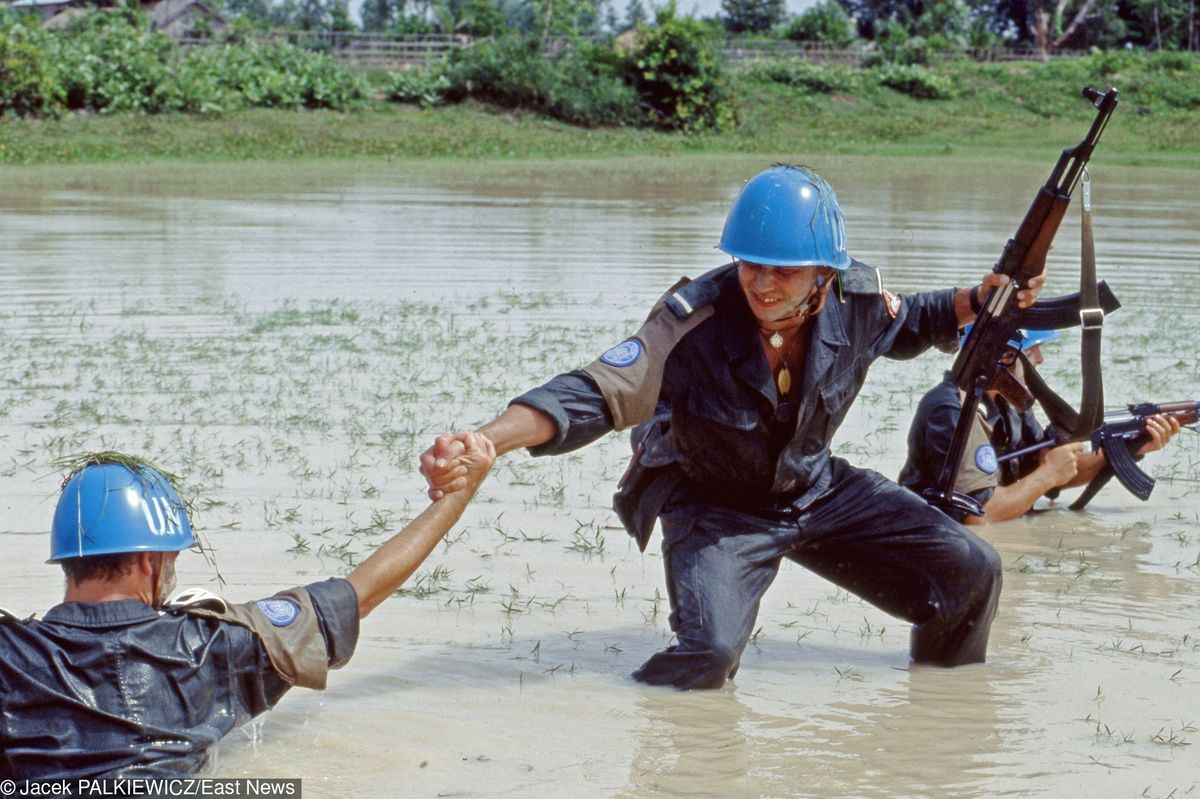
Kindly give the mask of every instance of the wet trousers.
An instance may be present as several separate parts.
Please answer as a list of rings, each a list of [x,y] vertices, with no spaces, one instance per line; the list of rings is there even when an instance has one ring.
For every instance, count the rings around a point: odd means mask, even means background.
[[[833,486],[816,502],[802,510],[750,511],[712,504],[684,490],[672,496],[661,514],[667,584],[676,643],[651,657],[632,676],[642,682],[685,689],[720,687],[735,673],[755,625],[761,598],[776,576],[783,557],[796,562],[886,612],[912,624],[910,651],[913,662],[950,666],[983,661],[1002,582],[1001,559],[991,546],[914,494],[872,471],[855,469],[837,458],[833,459]]]

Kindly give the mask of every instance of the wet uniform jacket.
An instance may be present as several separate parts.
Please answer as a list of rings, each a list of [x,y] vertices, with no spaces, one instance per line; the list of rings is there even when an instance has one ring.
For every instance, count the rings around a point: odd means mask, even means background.
[[[970,495],[982,504],[989,500],[997,486],[1011,484],[1037,467],[1040,458],[1036,452],[1001,464],[996,461],[999,456],[1039,442],[1044,438],[1044,430],[1031,411],[1020,412],[1001,398],[995,402],[985,396],[978,409],[953,490]],[[941,468],[949,451],[962,408],[962,392],[958,389],[952,373],[947,372],[940,384],[926,394],[919,403],[908,437],[908,457],[899,477],[900,484],[918,493],[936,485]]]
[[[190,606],[161,611],[136,600],[59,604],[41,620],[19,620],[0,612],[0,776],[13,779],[171,777],[195,773],[207,764],[213,746],[230,730],[272,707],[292,685],[324,689],[328,669],[341,666],[351,657],[358,637],[358,600],[347,580],[334,579],[283,592],[269,599],[233,606],[209,595]]]
[[[556,423],[557,437],[531,450],[536,455],[567,452],[591,442],[611,430],[629,428],[656,417],[669,419],[668,440],[653,447],[658,463],[674,462],[683,486],[710,501],[753,510],[789,506],[801,510],[822,495],[831,484],[830,441],[865,380],[869,365],[878,357],[912,358],[934,344],[950,349],[957,340],[952,289],[896,298],[884,292],[877,271],[856,261],[840,277],[815,321],[795,409],[780,411],[780,398],[760,340],[758,326],[746,303],[732,264],[676,285],[655,306],[639,332],[582,370],[561,375],[513,400],[547,414]]]

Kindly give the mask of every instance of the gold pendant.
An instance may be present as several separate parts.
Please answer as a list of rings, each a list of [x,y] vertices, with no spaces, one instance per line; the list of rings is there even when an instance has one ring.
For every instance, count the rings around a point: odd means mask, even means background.
[[[789,393],[791,385],[791,378],[789,370],[785,364],[777,376],[777,384],[780,395],[784,397]]]
[[[774,331],[769,340],[770,345],[777,350],[783,346],[784,341],[781,335],[778,331]]]

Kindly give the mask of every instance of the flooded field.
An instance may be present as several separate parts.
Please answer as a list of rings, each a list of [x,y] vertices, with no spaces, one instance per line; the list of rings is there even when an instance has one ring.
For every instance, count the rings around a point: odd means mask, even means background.
[[[0,604],[18,613],[43,612],[61,598],[61,574],[43,563],[58,480],[50,461],[66,453],[112,448],[141,453],[182,475],[196,501],[196,521],[215,553],[215,568],[193,553],[179,559],[180,585],[204,585],[240,602],[345,571],[425,505],[415,459],[438,432],[482,424],[525,388],[585,363],[635,329],[653,301],[675,280],[722,264],[713,247],[736,189],[771,159],[666,159],[651,161],[498,164],[126,167],[0,172],[0,497]],[[906,626],[788,563],[768,594],[736,682],[723,691],[687,694],[638,686],[626,675],[671,638],[658,540],[642,556],[618,525],[608,503],[629,451],[623,434],[566,457],[535,460],[516,452],[502,460],[464,520],[404,590],[364,622],[358,654],[322,694],[297,690],[261,721],[224,741],[218,775],[301,776],[307,797],[759,797],[1200,796],[1200,436],[1186,431],[1141,464],[1160,480],[1147,504],[1111,484],[1080,514],[1055,504],[1033,517],[984,529],[1005,560],[1005,585],[987,664],[947,671],[908,666]],[[1200,398],[1200,204],[1193,174],[1105,168],[1099,154],[1093,171],[1099,269],[1125,305],[1105,323],[1106,404]],[[828,159],[815,165],[836,187],[846,212],[851,254],[881,268],[893,292],[974,283],[992,264],[1051,165],[921,160]],[[911,362],[879,362],[834,445],[839,455],[894,477],[901,466],[911,409],[951,361],[935,351]],[[1078,215],[1071,211],[1052,257],[1049,295],[1077,290]],[[1079,393],[1077,333],[1048,348],[1043,374],[1070,400]]]

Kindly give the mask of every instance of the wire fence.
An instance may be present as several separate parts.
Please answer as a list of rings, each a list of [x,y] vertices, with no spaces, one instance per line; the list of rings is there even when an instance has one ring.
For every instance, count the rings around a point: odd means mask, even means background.
[[[399,68],[426,67],[440,60],[452,51],[473,46],[476,40],[466,35],[440,34],[408,35],[346,31],[272,31],[254,34],[253,41],[269,43],[289,43],[303,48],[327,53],[341,62],[360,67]],[[867,48],[839,48],[819,43],[758,39],[751,40],[727,39],[717,47],[723,61],[736,62],[770,59],[801,59],[816,63],[860,66],[873,52]],[[984,63],[1022,60],[1045,60],[1080,55],[1074,51],[1058,51],[1045,55],[1030,48],[966,48],[946,54]],[[191,47],[222,43],[220,39],[183,38],[180,42]]]

